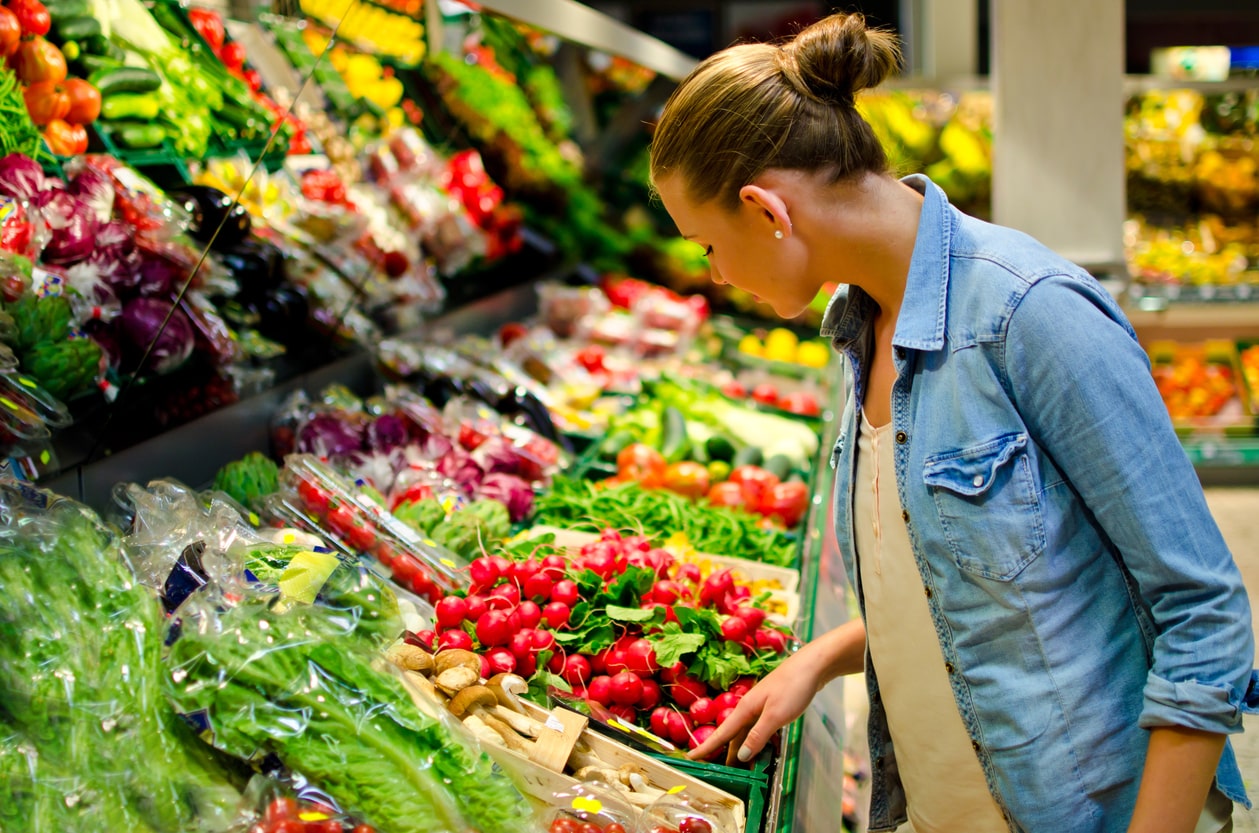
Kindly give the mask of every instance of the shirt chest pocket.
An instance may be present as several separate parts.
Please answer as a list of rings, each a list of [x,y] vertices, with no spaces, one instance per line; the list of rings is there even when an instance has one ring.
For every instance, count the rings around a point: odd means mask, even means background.
[[[924,462],[923,476],[925,484],[932,495],[950,552],[959,568],[974,575],[1001,581],[1011,580],[1042,553],[1045,547],[1045,535],[1038,486],[1027,447],[1027,434],[1013,433],[959,450],[928,456]]]

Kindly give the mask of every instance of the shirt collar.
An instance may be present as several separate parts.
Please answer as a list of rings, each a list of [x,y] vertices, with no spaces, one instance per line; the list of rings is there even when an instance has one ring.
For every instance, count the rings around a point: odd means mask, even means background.
[[[906,284],[906,289],[893,339],[895,345],[921,350],[937,350],[943,347],[949,268],[949,253],[952,231],[952,215],[947,197],[941,189],[924,176],[915,173],[900,180],[924,195],[915,244]],[[858,336],[873,310],[873,301],[860,287],[841,284],[830,301],[823,318],[820,334],[842,345],[852,341]]]

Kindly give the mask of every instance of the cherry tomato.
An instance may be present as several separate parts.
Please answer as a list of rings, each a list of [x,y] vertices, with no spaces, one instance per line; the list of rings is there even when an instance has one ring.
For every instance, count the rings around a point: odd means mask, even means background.
[[[376,542],[376,536],[375,527],[369,522],[361,521],[350,526],[346,533],[347,542],[352,548],[362,552],[370,551]]]
[[[808,487],[801,481],[788,481],[775,484],[765,493],[759,507],[760,512],[770,518],[778,518],[788,529],[800,523],[808,509],[809,501]]]
[[[617,456],[618,474],[623,478],[637,481],[647,488],[656,488],[662,483],[668,463],[660,452],[643,443],[634,443],[621,450]]]
[[[679,833],[712,833],[712,825],[706,820],[699,817],[692,817],[688,816],[681,821],[678,829]]]
[[[664,488],[692,499],[697,499],[708,493],[710,485],[710,475],[705,465],[691,461],[684,461],[670,464],[666,469],[663,476],[663,484]]]
[[[298,485],[297,491],[306,506],[314,512],[322,515],[328,509],[331,497],[327,491],[309,481],[301,480]]]
[[[264,821],[268,823],[291,818],[296,818],[298,814],[298,805],[296,800],[290,797],[278,797],[270,802],[266,809],[264,816]]]
[[[751,393],[752,398],[759,403],[772,406],[777,404],[779,399],[779,394],[777,388],[773,385],[769,383],[763,383],[755,386]]]
[[[746,386],[741,382],[737,380],[732,380],[721,387],[721,392],[726,396],[732,399],[739,400],[745,399],[748,394]]]

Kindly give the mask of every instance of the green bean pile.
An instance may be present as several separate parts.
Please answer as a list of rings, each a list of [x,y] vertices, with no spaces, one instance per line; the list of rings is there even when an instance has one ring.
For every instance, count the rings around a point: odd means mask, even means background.
[[[47,157],[41,135],[29,117],[23,96],[15,73],[0,67],[0,156],[5,156],[11,153],[21,153],[37,160]]]

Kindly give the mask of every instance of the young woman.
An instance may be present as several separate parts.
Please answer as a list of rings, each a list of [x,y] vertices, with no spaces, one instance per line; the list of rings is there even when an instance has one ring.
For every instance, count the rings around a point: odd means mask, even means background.
[[[890,830],[909,820],[918,833],[1229,830],[1232,801],[1247,802],[1227,737],[1259,700],[1252,686],[1253,641],[1247,595],[1150,376],[1148,360],[1117,304],[1089,275],[1022,234],[963,216],[925,177],[892,178],[881,146],[854,106],[856,93],[881,82],[899,63],[896,42],[855,15],[835,15],[803,30],[788,44],[735,46],[704,61],[674,92],[657,126],[652,149],[652,181],[682,234],[706,249],[714,282],[736,285],[768,302],[784,319],[800,315],[825,281],[841,282],[821,328],[847,359],[854,382],[834,452],[836,531],[863,616],[803,647],[744,698],[732,717],[693,755],[703,758],[751,727],[740,757],[753,755],[836,675],[865,671],[871,702],[872,830]]]

